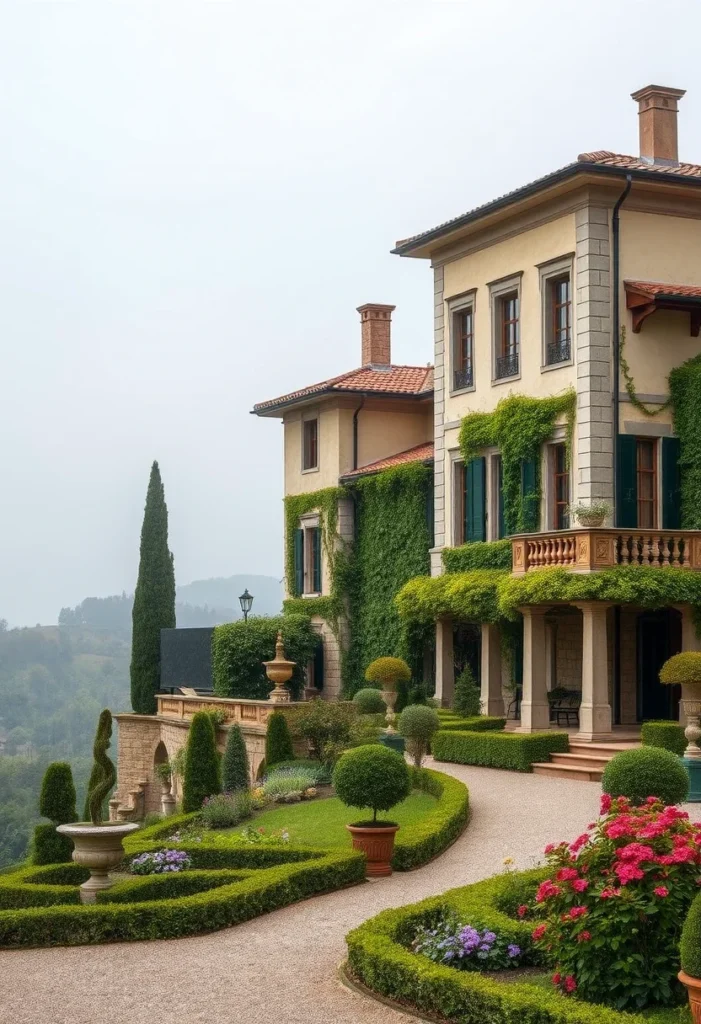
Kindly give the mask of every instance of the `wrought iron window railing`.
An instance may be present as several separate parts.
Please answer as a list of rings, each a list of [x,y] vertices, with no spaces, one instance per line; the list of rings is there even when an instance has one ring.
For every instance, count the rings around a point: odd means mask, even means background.
[[[505,356],[496,358],[495,376],[497,380],[517,375],[519,372],[519,355],[517,353]]]
[[[473,371],[471,366],[454,370],[453,379],[453,389],[458,390],[468,388],[473,386]]]
[[[563,362],[568,362],[571,358],[571,340],[568,338],[547,344],[547,361],[546,365],[552,365]]]

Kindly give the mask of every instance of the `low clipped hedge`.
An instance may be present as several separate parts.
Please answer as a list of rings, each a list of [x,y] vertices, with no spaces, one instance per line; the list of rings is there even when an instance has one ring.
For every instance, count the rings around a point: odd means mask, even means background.
[[[684,727],[672,721],[649,721],[643,723],[641,727],[641,737],[643,745],[664,748],[682,757],[686,749],[687,742],[684,732]]]
[[[233,925],[316,894],[333,890],[362,881],[365,875],[365,857],[354,850],[332,853],[321,853],[309,850],[283,850],[271,846],[267,853],[298,854],[297,858],[286,856],[286,862],[252,872],[239,880],[191,895],[122,903],[102,901],[94,904],[33,907],[0,911],[0,946],[8,948],[96,943],[177,937],[213,931]],[[184,843],[179,845],[195,858],[196,851],[206,861],[206,853],[219,854],[222,861],[237,859],[225,854],[239,854],[239,850],[196,850]],[[154,885],[153,878],[146,877],[149,884]]]
[[[532,771],[532,763],[549,761],[552,753],[568,752],[569,746],[568,733],[554,731],[526,734],[499,732],[452,731],[443,728],[432,738],[432,748],[434,760],[526,772]]]
[[[461,1024],[624,1024],[644,1024],[645,1017],[565,998],[556,992],[513,980],[505,983],[475,971],[463,971],[437,964],[407,948],[417,926],[433,923],[444,910],[453,909],[461,921],[480,929],[488,928],[524,949],[526,963],[539,967],[539,953],[533,949],[530,935],[533,924],[513,918],[517,903],[531,899],[539,881],[546,877],[546,871],[540,869],[515,875],[502,875],[396,910],[384,911],[347,935],[349,973],[374,992],[423,1013]]]
[[[412,768],[412,787],[427,792],[438,800],[437,807],[420,822],[407,829],[400,829],[396,835],[392,867],[401,871],[411,870],[421,866],[445,850],[463,831],[469,817],[469,793],[467,787],[458,780],[439,772],[423,768]]]
[[[188,870],[183,872],[142,876],[133,876],[116,883],[110,888],[97,893],[97,903],[127,903],[176,898],[192,895],[237,882],[251,874],[250,870]]]
[[[503,730],[506,723],[506,719],[502,717],[492,716],[478,716],[467,718],[440,716],[440,729],[443,731],[463,731],[476,732],[499,731]]]
[[[75,904],[80,902],[78,886],[88,879],[90,874],[88,870],[76,864],[64,864],[26,867],[6,875],[0,876],[0,910],[4,910],[64,904]]]

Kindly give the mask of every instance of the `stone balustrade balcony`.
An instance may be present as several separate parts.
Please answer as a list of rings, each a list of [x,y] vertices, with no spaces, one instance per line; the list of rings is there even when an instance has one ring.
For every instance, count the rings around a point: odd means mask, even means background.
[[[515,575],[550,567],[561,567],[582,573],[589,573],[618,566],[670,567],[701,571],[701,531],[689,530],[598,528],[588,527],[521,535],[512,537],[512,570]]]

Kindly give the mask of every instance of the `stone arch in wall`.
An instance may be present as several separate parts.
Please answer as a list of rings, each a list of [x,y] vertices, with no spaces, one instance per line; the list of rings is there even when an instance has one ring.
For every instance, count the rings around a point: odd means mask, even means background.
[[[154,749],[152,768],[149,780],[149,784],[145,796],[145,809],[146,813],[161,810],[161,799],[162,785],[157,773],[158,766],[165,763],[169,760],[169,756],[167,747],[161,738]]]

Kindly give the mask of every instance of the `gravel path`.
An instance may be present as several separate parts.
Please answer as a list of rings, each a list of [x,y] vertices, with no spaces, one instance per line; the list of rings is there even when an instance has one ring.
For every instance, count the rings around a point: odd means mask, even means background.
[[[348,990],[337,980],[336,971],[345,954],[344,935],[352,928],[386,907],[400,906],[501,871],[503,858],[511,855],[520,869],[535,865],[545,843],[574,838],[597,815],[600,785],[441,763],[440,768],[468,783],[473,816],[464,835],[442,856],[422,869],[315,898],[221,932],[194,938],[85,947],[0,952],[0,1024],[94,1024],[97,1020],[118,1024],[332,1024],[405,1024],[410,1018]]]

